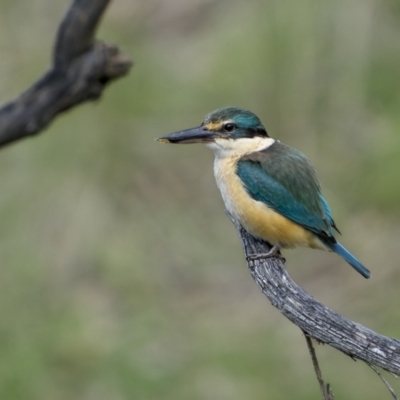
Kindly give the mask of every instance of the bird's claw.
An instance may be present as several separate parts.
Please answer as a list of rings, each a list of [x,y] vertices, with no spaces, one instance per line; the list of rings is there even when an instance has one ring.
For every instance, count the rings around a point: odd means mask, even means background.
[[[286,259],[280,255],[280,245],[274,245],[268,252],[248,255],[246,258],[247,261],[251,261],[269,258],[275,257],[281,259],[284,264],[286,261]]]

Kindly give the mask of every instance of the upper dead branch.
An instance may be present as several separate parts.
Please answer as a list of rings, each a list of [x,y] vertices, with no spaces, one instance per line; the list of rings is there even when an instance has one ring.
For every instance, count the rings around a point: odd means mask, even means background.
[[[50,70],[19,97],[0,108],[0,147],[20,139],[37,134],[45,128],[60,113],[83,102],[99,98],[107,83],[128,73],[132,63],[131,59],[125,54],[121,53],[116,46],[104,43],[94,38],[96,28],[110,0],[74,0],[59,27],[54,49],[53,64]]]

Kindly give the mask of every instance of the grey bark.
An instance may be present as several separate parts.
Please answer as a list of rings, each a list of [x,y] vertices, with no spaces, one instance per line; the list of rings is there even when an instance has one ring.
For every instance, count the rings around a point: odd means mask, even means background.
[[[19,97],[0,108],[0,146],[37,134],[47,127],[58,114],[86,101],[98,99],[108,83],[128,73],[132,63],[131,59],[126,55],[120,52],[117,47],[94,39],[94,35],[99,22],[110,0],[74,0],[59,27],[54,48],[52,64],[50,70]]]
[[[328,344],[355,359],[359,359],[382,368],[396,375],[400,375],[400,340],[381,335],[357,323],[346,318],[320,303],[295,283],[289,276],[284,267],[282,259],[276,258],[268,258],[259,260],[248,260],[248,266],[253,278],[274,307],[278,308],[281,313],[311,337],[322,343]],[[231,218],[236,227],[242,242],[246,256],[268,252],[270,245],[249,235],[246,231]]]

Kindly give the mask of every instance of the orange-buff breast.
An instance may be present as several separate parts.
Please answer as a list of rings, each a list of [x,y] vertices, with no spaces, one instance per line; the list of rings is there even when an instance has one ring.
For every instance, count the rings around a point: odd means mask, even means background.
[[[228,157],[224,158],[215,159],[214,169],[216,180],[226,207],[229,213],[252,235],[267,241],[272,245],[279,244],[284,248],[290,248],[301,246],[322,249],[327,249],[317,237],[312,232],[283,216],[265,204],[250,197],[243,185],[241,180],[236,173],[237,157]]]

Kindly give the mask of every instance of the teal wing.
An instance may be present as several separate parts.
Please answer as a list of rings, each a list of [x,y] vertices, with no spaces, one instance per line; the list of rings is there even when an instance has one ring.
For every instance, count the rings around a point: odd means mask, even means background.
[[[336,243],[332,230],[335,226],[328,203],[323,198],[315,171],[309,160],[301,153],[296,150],[277,141],[273,145],[262,151],[249,154],[239,160],[236,173],[240,178],[250,196],[254,199],[264,203],[282,215],[316,234],[323,239],[331,243]]]

